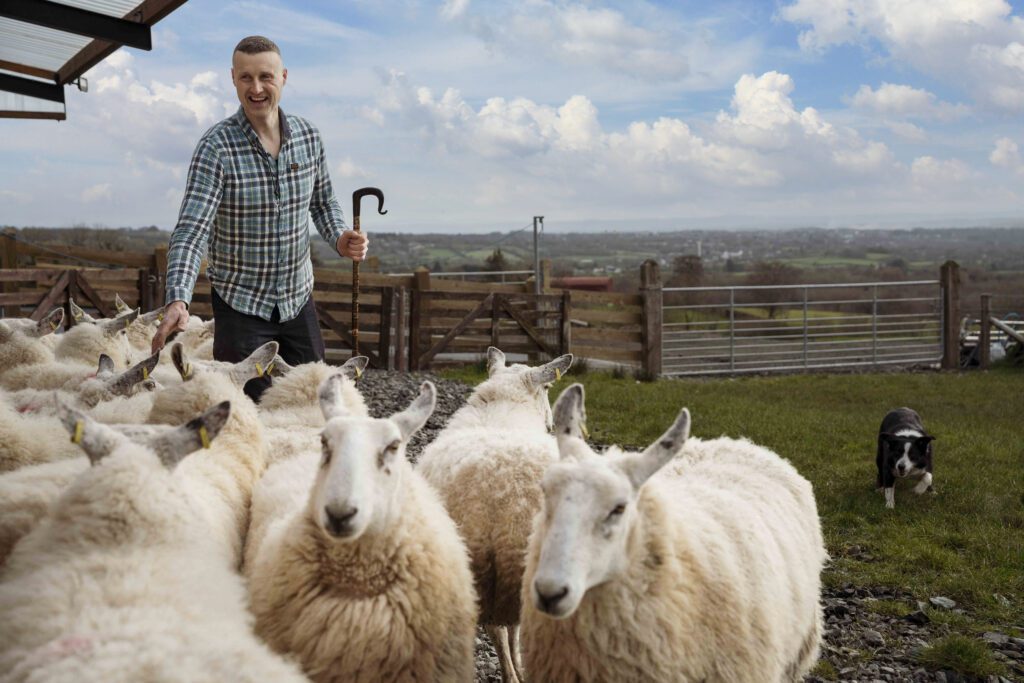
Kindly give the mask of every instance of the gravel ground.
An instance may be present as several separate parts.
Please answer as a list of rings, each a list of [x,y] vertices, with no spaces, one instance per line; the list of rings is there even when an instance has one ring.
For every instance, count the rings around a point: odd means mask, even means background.
[[[898,589],[856,587],[849,585],[824,591],[823,600],[826,618],[826,634],[821,657],[834,667],[837,678],[806,677],[806,683],[823,683],[834,680],[853,683],[998,683],[1024,681],[1024,641],[999,632],[985,633],[984,640],[996,658],[1007,665],[1011,677],[967,678],[952,672],[928,670],[916,664],[915,653],[926,644],[950,633],[949,627],[929,621],[924,608],[957,610],[956,606],[935,595],[932,605],[918,604],[918,609],[905,615],[883,614],[871,607],[879,601],[899,601],[913,606],[914,601],[910,594]],[[471,388],[460,382],[442,379],[426,373],[404,373],[388,371],[367,371],[358,383],[372,415],[380,418],[405,408],[417,395],[422,382],[429,379],[436,385],[438,392],[437,408],[425,427],[413,438],[408,449],[408,456],[415,461],[424,446],[432,440],[471,393]],[[496,655],[485,634],[479,631],[476,645],[476,683],[496,683],[500,681]]]

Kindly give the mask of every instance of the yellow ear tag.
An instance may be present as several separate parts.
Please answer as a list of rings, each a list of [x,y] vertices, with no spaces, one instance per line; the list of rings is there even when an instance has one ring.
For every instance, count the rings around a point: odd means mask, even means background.
[[[76,322],[80,322],[82,319],[82,315],[84,315],[80,312],[73,312],[73,316]]]
[[[559,368],[555,368],[556,377],[556,381],[560,381],[562,374]]]
[[[84,425],[82,420],[77,420],[75,426],[75,430],[71,440],[75,444],[80,444],[82,440],[83,436]]]
[[[204,449],[210,449],[210,439],[205,425],[201,425],[199,429],[199,435],[202,445]]]
[[[143,375],[144,381],[149,379],[148,369],[145,367],[143,367]]]
[[[52,332],[57,330],[59,326],[55,323],[52,321],[50,321],[49,324],[51,328]]]
[[[274,366],[274,362],[272,361],[267,367],[264,372],[268,375],[270,375]]]
[[[356,370],[356,380],[360,379],[363,373],[362,369],[361,369],[357,366],[355,370]]]
[[[262,377],[264,373],[264,371],[260,364],[259,362],[255,363],[255,367],[258,374],[258,377]]]
[[[186,363],[184,367],[183,375],[183,379],[189,379],[192,375],[192,367],[190,363]]]
[[[159,313],[156,319],[157,319],[157,322],[162,322],[163,318],[164,317],[162,312],[160,313]]]
[[[585,424],[581,423],[580,428],[581,426],[581,431],[585,439],[590,437],[589,436],[589,432]]]

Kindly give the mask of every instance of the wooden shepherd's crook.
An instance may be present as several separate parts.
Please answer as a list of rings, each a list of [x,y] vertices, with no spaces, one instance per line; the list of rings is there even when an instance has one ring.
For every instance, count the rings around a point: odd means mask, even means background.
[[[353,261],[352,306],[352,317],[351,326],[353,341],[353,357],[359,355],[359,324],[358,320],[359,312],[359,261]],[[360,233],[360,202],[362,197],[370,195],[378,198],[378,212],[381,216],[387,213],[383,208],[384,197],[381,189],[370,187],[355,190],[352,195],[353,205],[353,228],[356,233]]]

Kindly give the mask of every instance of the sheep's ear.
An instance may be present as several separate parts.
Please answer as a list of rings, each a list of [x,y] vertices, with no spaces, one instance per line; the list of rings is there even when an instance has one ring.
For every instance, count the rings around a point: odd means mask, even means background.
[[[160,324],[163,318],[166,306],[164,306],[144,314],[140,315],[138,319],[147,326]]]
[[[139,315],[141,309],[134,309],[128,313],[123,314],[111,319],[103,320],[97,322],[104,334],[108,336],[113,336],[125,330]]]
[[[115,293],[114,302],[116,314],[119,315],[126,313],[132,310],[121,298],[118,293]]]
[[[97,372],[95,377],[102,379],[109,377],[115,372],[115,366],[113,361],[109,355],[101,353],[99,357]]]
[[[354,356],[345,362],[340,369],[345,376],[354,381],[358,380],[362,375],[370,360],[365,356]]]
[[[487,350],[487,371],[489,376],[493,376],[495,372],[506,367],[506,358],[504,353],[496,347],[490,346]]]
[[[434,410],[436,402],[436,389],[433,383],[426,381],[421,385],[420,395],[403,411],[392,415],[390,419],[397,424],[402,435],[402,440],[406,441],[424,425]]]
[[[266,372],[273,377],[281,377],[285,376],[295,368],[290,365],[278,354],[274,358],[270,366]]]
[[[34,336],[41,337],[53,333],[60,327],[63,321],[64,313],[63,308],[58,307],[49,312],[46,316],[41,319],[34,328]]]
[[[326,421],[349,414],[342,397],[342,387],[345,381],[344,375],[338,373],[333,373],[323,381],[318,389],[319,406]]]
[[[583,384],[576,383],[564,390],[557,399],[553,409],[554,434],[560,439],[564,437],[572,437],[585,439],[589,436],[586,426],[585,393]]]
[[[13,334],[12,328],[6,323],[0,320],[0,340],[5,341]]]
[[[194,368],[185,355],[184,347],[181,342],[173,342],[171,349],[171,355],[172,361],[175,367],[183,381],[187,381],[193,378],[194,374]]]
[[[95,320],[84,311],[81,307],[77,305],[73,298],[69,298],[69,308],[72,316],[76,324],[86,322],[95,322]]]
[[[106,425],[97,422],[83,413],[69,406],[65,401],[55,394],[59,417],[62,423],[71,435],[71,441],[81,447],[86,453],[93,465],[97,463],[112,452],[116,447],[126,442],[126,438]]]
[[[561,379],[561,378],[568,370],[572,363],[573,359],[572,354],[565,354],[542,366],[532,369],[527,372],[527,379],[530,384],[535,387],[550,384]]]
[[[259,347],[245,359],[235,364],[229,373],[233,381],[239,386],[244,386],[247,381],[254,378],[263,376],[273,371],[274,360],[278,353],[279,345],[277,341],[271,341]]]
[[[150,374],[158,364],[160,353],[159,351],[122,373],[108,383],[108,388],[113,394],[126,396],[131,394],[135,385],[149,380]]]
[[[213,439],[220,433],[230,416],[230,401],[223,401],[185,424],[163,433],[156,437],[151,445],[166,467],[172,468],[188,455],[202,448],[208,449]]]
[[[689,435],[691,420],[689,411],[684,407],[676,420],[670,428],[644,451],[639,454],[631,454],[623,459],[620,466],[631,481],[635,489],[639,489],[645,481],[676,456],[683,446]]]

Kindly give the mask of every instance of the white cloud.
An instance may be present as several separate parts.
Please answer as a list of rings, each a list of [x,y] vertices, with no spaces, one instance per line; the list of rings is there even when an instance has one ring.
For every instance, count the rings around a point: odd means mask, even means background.
[[[758,77],[748,74],[743,75],[736,84],[732,105],[736,113],[732,116],[720,111],[716,119],[716,128],[722,136],[735,139],[746,145],[766,149],[783,149],[792,145],[795,139],[804,136],[827,138],[835,137],[833,127],[821,120],[817,110],[809,107],[800,112],[796,111],[789,96],[795,85],[789,75],[771,71]]]
[[[362,167],[354,163],[351,157],[347,157],[336,164],[333,173],[334,176],[345,179],[350,178],[364,178],[369,177],[369,173]]]
[[[908,122],[900,121],[886,121],[885,124],[894,134],[908,141],[917,143],[924,142],[928,139],[927,133],[920,127]]]
[[[885,115],[904,117],[950,121],[963,117],[970,110],[965,105],[942,102],[932,93],[926,90],[900,84],[883,83],[876,91],[867,85],[861,85],[857,93],[849,100],[852,106]]]
[[[83,202],[89,203],[113,199],[113,187],[111,183],[102,183],[89,187],[81,192],[80,197]]]
[[[563,63],[603,68],[646,81],[678,80],[688,75],[690,68],[686,52],[679,43],[679,36],[659,26],[648,27],[631,20],[618,10],[574,2],[553,2],[549,0],[534,0],[528,3],[512,3],[506,12],[474,13],[468,11],[468,1],[451,0],[442,7],[442,17],[459,22],[491,48],[509,54],[523,52],[542,54]]]
[[[971,175],[970,168],[962,161],[956,159],[940,160],[928,155],[914,159],[911,168],[912,181],[916,186],[938,188],[955,186],[968,180]]]
[[[1024,23],[1006,0],[797,0],[779,10],[782,19],[808,27],[799,34],[799,45],[806,50],[819,52],[836,45],[859,44],[871,51],[877,43],[893,61],[908,65],[940,81],[969,92],[979,104],[1014,110],[1024,109],[1024,98],[1014,95],[1024,87]]]
[[[0,200],[7,202],[12,202],[25,203],[30,202],[32,198],[29,193],[3,189],[0,189]]]
[[[995,147],[989,156],[989,160],[993,165],[1015,171],[1018,173],[1024,173],[1024,164],[1017,143],[1010,138],[1004,137],[996,140]]]

